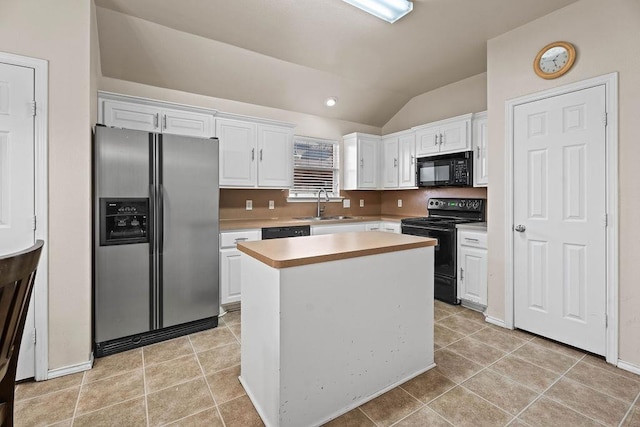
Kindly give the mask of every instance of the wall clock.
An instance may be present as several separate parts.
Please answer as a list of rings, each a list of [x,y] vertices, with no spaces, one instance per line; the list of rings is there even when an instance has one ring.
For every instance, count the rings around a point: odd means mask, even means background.
[[[542,48],[536,56],[533,64],[535,73],[540,77],[546,79],[553,79],[561,76],[571,69],[575,61],[576,55],[575,47],[571,43],[559,41],[551,43]]]

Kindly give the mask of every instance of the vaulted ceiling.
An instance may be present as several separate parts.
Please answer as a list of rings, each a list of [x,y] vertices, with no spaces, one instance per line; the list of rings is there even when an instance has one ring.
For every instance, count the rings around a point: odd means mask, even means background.
[[[414,11],[394,24],[389,24],[338,0],[96,0],[102,71],[104,76],[216,97],[362,123],[382,127],[411,97],[486,71],[486,41],[577,0],[414,0]],[[331,96],[338,97],[338,104],[332,108],[324,106],[324,100]]]

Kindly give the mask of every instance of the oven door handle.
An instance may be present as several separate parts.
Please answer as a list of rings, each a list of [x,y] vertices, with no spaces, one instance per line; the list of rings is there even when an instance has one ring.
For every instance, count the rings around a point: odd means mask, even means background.
[[[453,229],[449,228],[442,228],[431,226],[426,226],[406,225],[402,225],[402,227],[409,229],[413,228],[419,230],[428,230],[445,232],[454,231]],[[404,233],[402,234],[406,234],[408,233]]]

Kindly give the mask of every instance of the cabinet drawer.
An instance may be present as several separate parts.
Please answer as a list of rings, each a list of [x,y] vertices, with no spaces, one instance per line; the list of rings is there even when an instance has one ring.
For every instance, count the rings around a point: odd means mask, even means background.
[[[220,234],[220,244],[221,248],[231,248],[236,247],[238,242],[246,241],[250,241],[261,240],[261,230],[245,230],[247,231],[228,232],[224,232]]]
[[[467,246],[481,248],[487,248],[487,234],[484,232],[478,232],[468,231],[458,231],[458,244],[463,246]]]

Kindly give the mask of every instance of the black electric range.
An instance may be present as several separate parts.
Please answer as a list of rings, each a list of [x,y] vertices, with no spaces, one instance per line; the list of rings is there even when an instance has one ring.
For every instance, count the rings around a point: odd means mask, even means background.
[[[434,238],[438,239],[438,244],[435,248],[434,285],[434,295],[436,299],[452,304],[460,304],[457,295],[457,238],[456,225],[461,223],[480,222],[485,221],[485,199],[437,198],[439,199],[429,199],[427,207],[429,212],[429,217],[410,218],[402,219],[401,224],[402,233],[412,235]]]

